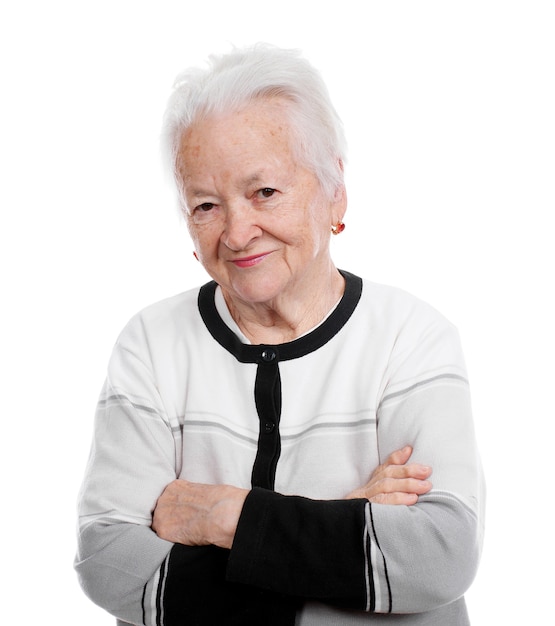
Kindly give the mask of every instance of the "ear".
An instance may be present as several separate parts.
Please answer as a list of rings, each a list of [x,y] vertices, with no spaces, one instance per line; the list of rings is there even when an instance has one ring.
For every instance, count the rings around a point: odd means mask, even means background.
[[[335,189],[333,200],[332,214],[333,218],[332,223],[334,224],[340,221],[342,222],[347,209],[347,195],[345,186],[343,182]]]
[[[341,174],[341,182],[336,189],[334,193],[334,223],[342,221],[346,211],[347,205],[347,197],[346,190],[343,178],[344,172],[344,164],[342,159],[338,159],[337,164]]]

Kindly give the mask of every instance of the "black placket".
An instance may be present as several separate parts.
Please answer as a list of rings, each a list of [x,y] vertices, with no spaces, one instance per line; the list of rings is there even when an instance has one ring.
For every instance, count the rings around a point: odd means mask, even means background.
[[[255,402],[260,424],[259,431],[258,448],[252,472],[252,486],[274,490],[274,486],[276,469],[281,450],[281,440],[279,428],[279,424],[281,413],[281,383],[277,351],[272,347],[264,347],[261,353],[262,361],[258,364],[255,385]]]
[[[276,470],[281,450],[280,424],[282,396],[279,362],[301,357],[320,348],[338,333],[353,313],[362,294],[362,279],[347,272],[341,271],[345,279],[345,291],[342,299],[330,316],[312,332],[294,341],[278,345],[257,345],[243,344],[228,326],[223,322],[216,309],[214,297],[217,286],[213,281],[201,287],[198,300],[199,311],[207,328],[215,340],[237,358],[238,362],[257,364],[254,393],[254,398],[259,420],[258,448],[252,471],[252,486],[274,490]]]

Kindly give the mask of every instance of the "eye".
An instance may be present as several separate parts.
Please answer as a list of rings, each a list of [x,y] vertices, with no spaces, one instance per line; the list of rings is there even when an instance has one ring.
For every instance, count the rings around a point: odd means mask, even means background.
[[[195,207],[194,211],[205,212],[207,212],[213,209],[214,205],[215,204],[207,202],[199,205]]]
[[[194,224],[205,224],[216,220],[221,215],[220,208],[217,204],[210,202],[204,202],[195,206],[189,214]]]
[[[263,188],[258,191],[258,193],[261,197],[266,198],[273,196],[276,191],[275,189],[271,188]]]

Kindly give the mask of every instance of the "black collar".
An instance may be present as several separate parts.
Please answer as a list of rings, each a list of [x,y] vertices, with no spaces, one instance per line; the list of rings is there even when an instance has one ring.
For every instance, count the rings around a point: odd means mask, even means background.
[[[339,270],[345,280],[345,292],[336,308],[322,324],[309,333],[290,342],[276,345],[268,345],[264,344],[254,345],[242,343],[237,335],[227,326],[218,313],[215,303],[215,294],[217,283],[212,281],[202,286],[199,291],[198,304],[201,316],[209,332],[218,343],[232,354],[242,363],[267,363],[295,359],[303,356],[318,349],[328,342],[341,330],[353,313],[360,299],[362,292],[362,279],[346,271]]]

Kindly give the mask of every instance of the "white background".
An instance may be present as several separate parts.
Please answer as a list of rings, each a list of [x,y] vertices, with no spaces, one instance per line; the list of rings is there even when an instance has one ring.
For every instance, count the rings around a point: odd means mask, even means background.
[[[400,286],[432,303],[459,327],[467,357],[477,429],[489,487],[487,533],[482,565],[468,599],[473,625],[548,623],[552,618],[552,574],[541,565],[553,562],[553,527],[549,517],[553,488],[553,265],[555,142],[555,20],[550,1],[326,1],[94,1],[5,2],[0,17],[1,108],[0,125],[2,314],[2,545],[4,616],[15,608],[10,624],[113,625],[113,620],[91,604],[79,590],[72,568],[76,497],[88,451],[94,407],[114,340],[127,319],[142,306],[205,281],[160,165],[159,124],[174,77],[184,67],[202,63],[208,54],[259,41],[300,48],[323,73],[349,138],[347,229],[332,242],[337,265],[377,281]]]

